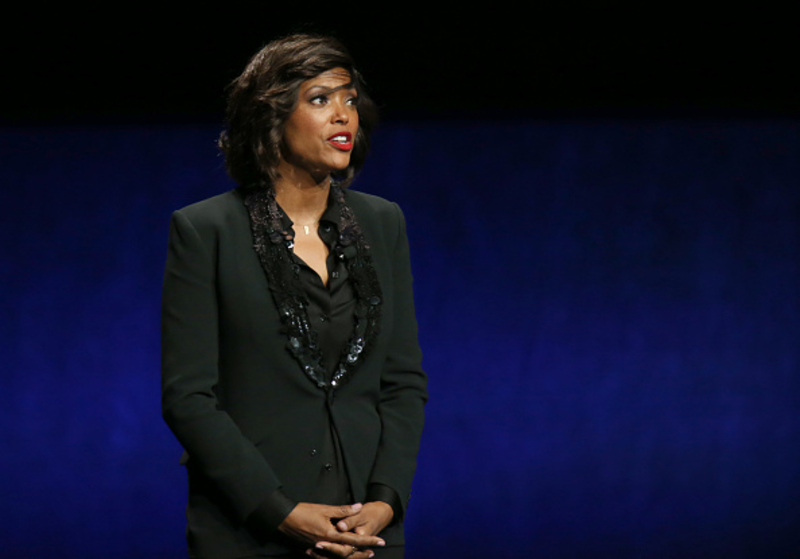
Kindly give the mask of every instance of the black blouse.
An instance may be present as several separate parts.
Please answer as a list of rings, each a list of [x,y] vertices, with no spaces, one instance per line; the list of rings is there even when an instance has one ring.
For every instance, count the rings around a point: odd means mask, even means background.
[[[356,294],[348,278],[347,268],[341,260],[335,257],[334,247],[338,239],[337,217],[339,213],[335,200],[331,197],[327,208],[320,219],[318,232],[329,251],[326,263],[328,275],[328,285],[323,284],[321,277],[297,255],[293,255],[300,270],[300,279],[309,303],[307,310],[310,322],[316,333],[327,376],[326,380],[330,380],[340,359],[342,348],[346,347],[353,328]],[[328,424],[323,427],[325,436],[321,448],[311,451],[319,454],[320,469],[315,485],[317,489],[317,502],[323,504],[340,505],[352,503],[352,496],[343,455],[335,427],[328,414]],[[260,520],[275,528],[283,521],[297,504],[278,489],[263,502],[253,515],[253,520]],[[401,519],[402,511],[399,498],[393,489],[383,484],[371,484],[367,492],[367,501],[383,501],[391,506],[394,514],[393,523]],[[284,226],[286,231],[296,237],[292,222],[284,212]]]
[[[319,275],[299,257],[294,255],[295,261],[300,267],[300,278],[309,301],[308,312],[309,320],[317,335],[317,341],[322,353],[322,362],[326,372],[326,380],[330,380],[339,361],[341,350],[347,343],[353,328],[353,313],[356,301],[354,291],[348,279],[348,272],[343,262],[335,257],[333,246],[339,236],[335,223],[326,219],[327,211],[319,222],[319,236],[328,247],[329,251],[326,263],[328,275],[328,286],[324,285]],[[320,453],[320,469],[316,486],[318,490],[317,498],[319,503],[337,505],[350,503],[352,498],[339,441],[334,424],[330,421],[325,430],[325,437]],[[296,236],[289,223],[287,230]]]

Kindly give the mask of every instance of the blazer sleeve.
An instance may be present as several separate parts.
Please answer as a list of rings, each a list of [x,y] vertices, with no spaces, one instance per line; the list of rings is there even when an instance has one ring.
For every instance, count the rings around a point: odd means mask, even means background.
[[[215,389],[218,379],[218,357],[219,345],[215,261],[216,239],[211,227],[202,228],[203,235],[184,213],[177,211],[172,216],[163,288],[162,307],[162,410],[164,419],[190,457],[191,465],[212,481],[227,497],[238,520],[243,521],[258,508],[264,518],[265,502],[275,502],[282,512],[273,507],[271,522],[280,522],[291,509],[280,495],[280,482],[266,460],[243,434],[233,420],[218,404]]]
[[[386,485],[396,491],[404,511],[408,504],[424,420],[424,406],[427,401],[427,378],[422,368],[422,354],[418,341],[418,330],[414,307],[410,258],[405,219],[399,207],[393,203],[397,216],[398,231],[392,257],[393,267],[393,300],[391,337],[386,361],[381,374],[381,394],[378,409],[382,424],[382,431],[377,454],[369,483]]]

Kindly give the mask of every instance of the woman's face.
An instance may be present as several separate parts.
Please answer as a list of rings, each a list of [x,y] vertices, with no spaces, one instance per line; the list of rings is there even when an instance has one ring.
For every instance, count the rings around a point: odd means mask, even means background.
[[[341,68],[335,68],[302,83],[299,90],[297,105],[285,123],[281,167],[287,172],[286,165],[311,173],[319,181],[333,172],[347,168],[359,124],[357,108],[357,94],[349,72]]]

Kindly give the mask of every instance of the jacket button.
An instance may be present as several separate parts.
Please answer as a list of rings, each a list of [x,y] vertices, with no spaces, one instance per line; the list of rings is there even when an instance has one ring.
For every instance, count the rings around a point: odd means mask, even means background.
[[[332,464],[328,463],[326,463],[324,467],[326,471],[331,471],[332,469]]]
[[[317,451],[316,449],[312,449],[309,453],[312,457],[317,455]]]

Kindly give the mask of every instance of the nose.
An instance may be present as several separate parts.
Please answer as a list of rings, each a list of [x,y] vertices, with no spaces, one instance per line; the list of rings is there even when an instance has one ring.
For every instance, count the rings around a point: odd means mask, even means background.
[[[345,104],[347,103],[339,102],[332,103],[333,109],[331,117],[333,123],[340,124],[348,124],[351,117],[349,113],[349,107]]]

